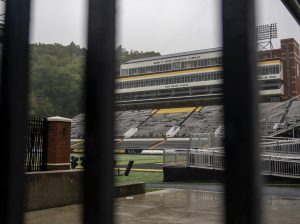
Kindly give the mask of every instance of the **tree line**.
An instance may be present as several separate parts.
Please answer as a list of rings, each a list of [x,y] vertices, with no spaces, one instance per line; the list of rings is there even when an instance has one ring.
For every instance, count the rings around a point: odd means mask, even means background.
[[[45,117],[54,116],[73,117],[82,112],[83,100],[83,85],[85,69],[85,63],[86,49],[81,47],[73,42],[66,46],[59,44],[48,44],[38,43],[30,45],[30,85],[29,104],[30,102],[29,114],[33,116]],[[120,64],[121,64],[129,60],[146,57],[150,57],[160,55],[160,53],[156,52],[129,51],[117,45],[116,51],[120,56],[116,58],[116,70],[118,73]]]

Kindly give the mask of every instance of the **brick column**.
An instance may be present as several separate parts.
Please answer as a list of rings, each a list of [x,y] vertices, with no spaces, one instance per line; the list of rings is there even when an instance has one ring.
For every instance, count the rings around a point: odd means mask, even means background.
[[[57,117],[50,117],[46,120],[48,120],[48,138],[47,161],[47,170],[65,170],[70,168],[70,163],[71,141],[71,124],[72,120],[71,119],[55,116]]]

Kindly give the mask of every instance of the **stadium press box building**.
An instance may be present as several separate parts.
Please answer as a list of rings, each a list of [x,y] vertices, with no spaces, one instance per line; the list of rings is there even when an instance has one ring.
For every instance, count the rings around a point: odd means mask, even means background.
[[[133,60],[127,62],[121,65],[120,74],[116,80],[116,103],[120,106],[141,106],[146,105],[150,106],[159,105],[159,106],[174,105],[180,106],[186,103],[195,105],[212,104],[221,101],[223,77],[222,70],[222,48],[209,49],[186,52]],[[268,51],[258,52],[257,74],[258,78],[260,94],[264,101],[280,101],[289,99],[300,94],[299,60],[299,45],[293,38],[281,40],[281,48]]]

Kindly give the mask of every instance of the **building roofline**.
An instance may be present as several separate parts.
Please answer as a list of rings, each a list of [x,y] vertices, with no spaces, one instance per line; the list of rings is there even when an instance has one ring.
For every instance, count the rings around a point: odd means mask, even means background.
[[[133,63],[149,61],[156,60],[171,58],[175,57],[179,57],[184,56],[197,54],[201,53],[205,53],[212,52],[220,51],[223,49],[220,47],[216,47],[218,48],[212,48],[200,50],[189,51],[185,52],[169,54],[165,55],[151,57],[145,58],[136,59],[125,62],[124,64],[129,64]]]

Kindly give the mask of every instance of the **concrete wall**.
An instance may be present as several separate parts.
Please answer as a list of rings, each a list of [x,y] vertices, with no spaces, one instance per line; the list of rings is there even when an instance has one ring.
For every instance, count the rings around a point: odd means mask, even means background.
[[[26,173],[27,200],[26,211],[36,210],[62,206],[73,204],[77,204],[82,203],[82,189],[83,171],[78,171],[67,170],[63,171],[36,172]]]
[[[83,190],[82,186],[83,180],[83,176],[84,172],[76,170],[63,170],[61,171],[56,171],[36,172],[26,173],[26,177],[27,197],[26,211],[45,209],[55,207],[59,207],[74,204],[79,204],[83,203],[83,196],[82,194]],[[119,197],[137,194],[145,193],[145,183],[141,182],[131,182],[129,183],[121,183],[115,184],[115,196]]]

